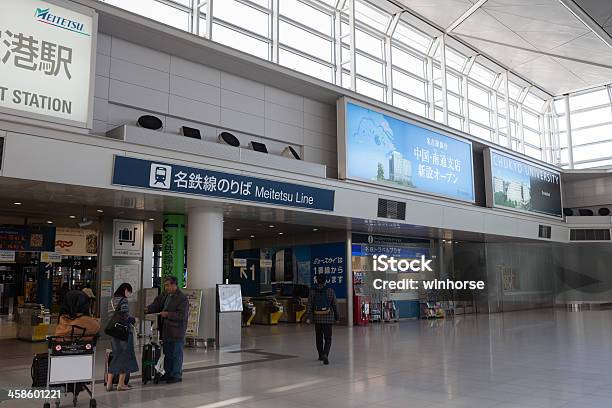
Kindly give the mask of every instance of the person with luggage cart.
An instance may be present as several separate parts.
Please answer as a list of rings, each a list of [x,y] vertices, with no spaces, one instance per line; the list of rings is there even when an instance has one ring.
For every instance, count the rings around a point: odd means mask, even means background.
[[[132,286],[128,283],[122,283],[115,292],[109,304],[109,315],[111,315],[109,323],[115,327],[125,327],[127,336],[111,336],[112,358],[109,363],[106,381],[106,391],[112,391],[113,387],[113,377],[118,375],[117,390],[120,391],[130,390],[132,386],[126,383],[126,375],[139,371],[138,363],[135,355],[133,333],[133,326],[135,319],[130,313],[129,309],[128,298],[132,293]]]
[[[182,381],[183,350],[185,339],[189,309],[189,302],[186,296],[178,287],[176,277],[172,276],[164,277],[164,292],[157,297],[152,304],[146,307],[146,314],[158,313],[161,319],[160,326],[162,345],[164,356],[164,366],[165,374],[159,379],[170,384]]]

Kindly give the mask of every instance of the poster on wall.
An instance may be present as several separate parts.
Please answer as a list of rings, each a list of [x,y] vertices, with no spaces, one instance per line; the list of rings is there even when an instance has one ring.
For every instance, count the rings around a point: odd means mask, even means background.
[[[355,102],[349,102],[343,99],[339,103],[339,120],[344,129],[344,133],[339,135],[339,169],[341,178],[357,180],[395,188],[413,190],[465,201],[474,202],[472,146],[469,141],[428,129]]]
[[[56,228],[55,251],[67,256],[97,256],[98,240],[98,234],[96,230],[83,229],[79,228]]]
[[[143,227],[143,223],[140,221],[115,219],[113,222],[113,238],[112,257],[125,257],[142,258]]]
[[[185,215],[179,214],[164,214],[162,234],[162,279],[169,276],[176,277],[179,289],[185,286],[184,278],[185,242],[185,231],[186,219]]]
[[[562,217],[562,205],[560,177],[560,172],[526,161],[489,148],[485,155],[485,172],[487,179],[486,185],[487,195],[487,206],[492,207],[505,208],[519,211],[535,213],[558,217]]]
[[[70,2],[59,0],[42,1],[38,0],[3,0],[0,16],[0,111],[18,115],[86,128],[92,128],[93,106],[93,81],[94,77],[97,23],[97,16],[94,10]]]
[[[0,250],[27,252],[54,251],[55,231],[55,227],[33,226],[22,226],[0,225]]]
[[[333,289],[338,299],[347,298],[346,281],[347,277],[346,268],[346,246],[344,242],[316,245],[310,246],[311,250],[311,262],[312,280],[313,284],[317,274],[322,274],[326,276],[327,286]]]
[[[133,291],[132,293],[136,294],[140,290],[141,272],[140,264],[138,263],[136,264],[114,265],[113,286],[113,292],[117,290],[119,286],[123,283],[127,283],[131,285]],[[131,299],[135,299],[135,295]]]

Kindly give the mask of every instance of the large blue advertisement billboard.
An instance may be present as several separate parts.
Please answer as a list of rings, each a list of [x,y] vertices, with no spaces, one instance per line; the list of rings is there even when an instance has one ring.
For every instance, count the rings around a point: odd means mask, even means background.
[[[470,142],[433,131],[379,112],[351,102],[346,102],[345,112],[346,168],[346,178],[368,181],[393,187],[405,188],[472,202],[474,201],[472,146]]]
[[[503,208],[561,217],[562,213],[562,206],[560,176],[560,172],[548,169],[489,148],[489,155],[485,155],[485,160],[489,162],[490,179],[487,185],[489,206]]]

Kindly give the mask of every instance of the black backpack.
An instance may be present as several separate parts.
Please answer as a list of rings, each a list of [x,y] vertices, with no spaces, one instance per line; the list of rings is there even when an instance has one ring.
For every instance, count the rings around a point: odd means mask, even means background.
[[[315,289],[313,297],[313,313],[316,315],[328,315],[331,311],[331,306],[329,298],[327,288],[321,289]]]

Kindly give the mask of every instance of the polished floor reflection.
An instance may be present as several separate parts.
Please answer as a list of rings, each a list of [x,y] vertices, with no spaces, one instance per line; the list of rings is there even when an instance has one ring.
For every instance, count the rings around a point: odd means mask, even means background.
[[[386,408],[399,407],[494,407],[499,408],[612,407],[612,311],[593,311],[573,313],[549,309],[501,314],[458,317],[454,319],[430,321],[409,321],[393,324],[377,324],[364,328],[335,328],[330,366],[324,366],[315,359],[314,334],[308,326],[286,325],[277,327],[255,326],[245,330],[242,352],[186,350],[186,371],[182,384],[142,386],[137,379],[133,391],[106,393],[99,384],[97,398],[99,407],[126,407],[216,408],[230,406],[249,408],[293,407],[297,408],[368,407]],[[41,346],[9,340],[0,340],[0,389],[28,387],[32,352]],[[0,402],[0,407],[42,407],[42,401]],[[78,406],[88,406],[85,397]],[[63,406],[71,406],[71,401],[66,399]]]

